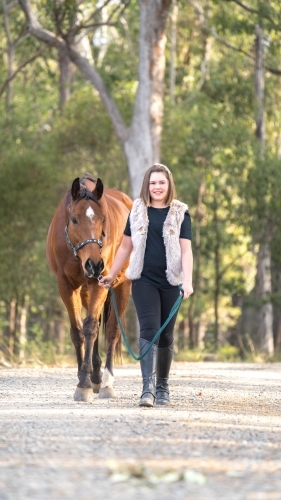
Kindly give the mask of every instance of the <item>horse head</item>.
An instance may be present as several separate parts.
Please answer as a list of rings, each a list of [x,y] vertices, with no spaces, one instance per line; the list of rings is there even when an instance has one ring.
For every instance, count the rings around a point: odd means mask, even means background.
[[[75,256],[80,259],[84,274],[88,278],[98,278],[104,267],[104,263],[101,257],[103,230],[103,226],[105,219],[99,201],[103,194],[103,182],[99,179],[82,184],[77,177],[73,182],[72,187],[70,192],[71,198],[67,208],[68,214],[68,220],[65,229],[66,238]]]

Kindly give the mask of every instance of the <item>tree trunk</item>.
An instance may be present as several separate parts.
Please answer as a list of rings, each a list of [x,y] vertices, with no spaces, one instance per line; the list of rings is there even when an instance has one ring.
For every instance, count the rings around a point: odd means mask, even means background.
[[[60,76],[60,98],[59,103],[60,111],[62,112],[64,106],[71,96],[71,88],[73,77],[73,64],[69,56],[68,50],[66,46],[60,45],[58,49],[58,56]]]
[[[7,46],[6,53],[7,51],[8,73],[8,78],[10,78],[13,73],[14,58],[15,52],[15,46],[12,40],[9,24],[8,14],[10,7],[6,4],[6,0],[2,0],[3,11],[4,19],[4,23],[7,40]],[[7,83],[6,102],[6,110],[8,121],[10,117],[10,112],[12,97],[12,80]]]
[[[258,25],[256,28],[255,53],[255,87],[256,109],[256,135],[259,142],[262,154],[263,154],[265,142],[265,121],[264,98],[264,62],[263,39],[263,35],[262,30]]]
[[[269,226],[266,214],[264,220],[260,222],[262,227],[260,237],[261,241],[257,259],[257,293],[260,305],[258,313],[258,325],[257,330],[258,346],[261,351],[267,354],[273,354],[274,350],[273,331],[273,310],[270,297],[272,292],[271,283],[271,256]],[[264,99],[264,65],[263,42],[263,35],[261,27],[257,26],[256,31],[256,35],[255,50],[256,48],[255,83],[256,111],[256,134],[260,147],[260,155],[263,159],[265,143],[265,122]]]
[[[204,44],[204,55],[203,59],[201,63],[201,77],[199,82],[197,86],[197,90],[200,91],[202,90],[206,80],[208,79],[209,75],[209,64],[211,57],[212,40],[211,37],[205,37]]]
[[[107,52],[109,43],[109,30],[107,25],[106,24],[106,20],[108,16],[108,12],[107,5],[105,5],[102,10],[101,12],[101,16],[102,22],[105,24],[100,27],[100,48],[97,60],[97,67],[101,67],[104,58]]]
[[[17,307],[17,303],[16,299],[14,299],[10,302],[9,307],[9,340],[8,345],[10,352],[14,353],[15,344],[16,328]]]
[[[201,314],[200,318],[197,324],[196,323],[195,334],[195,344],[196,348],[200,349],[204,349],[205,345],[204,340],[206,332],[207,323],[205,319],[203,314]]]
[[[272,281],[272,290],[274,299],[273,304],[273,322],[274,344],[274,352],[279,353],[281,349],[281,313],[280,300],[279,296],[280,296],[279,292],[281,284],[281,271],[279,267],[273,262],[271,271]]]
[[[17,302],[15,298],[9,302],[5,302],[6,321],[6,325],[4,328],[3,336],[1,340],[0,345],[1,350],[9,361],[14,361],[15,342],[16,334],[16,328],[17,306]]]
[[[214,337],[215,349],[219,348],[218,347],[219,333],[219,307],[220,285],[220,240],[218,224],[217,207],[216,200],[214,200],[214,223],[215,229],[214,233],[215,243],[215,254],[214,258],[215,270],[215,275],[214,298],[214,312],[215,316],[214,329]]]
[[[194,292],[196,292],[197,298],[200,288],[201,264],[201,220],[202,216],[203,196],[205,190],[205,186],[203,182],[200,182],[197,199],[197,204],[195,216],[195,244],[194,267],[194,273],[193,284]],[[189,299],[190,303],[188,314],[189,330],[189,348],[192,349],[198,347],[196,338],[198,338],[195,331],[194,316],[195,297],[193,293]]]
[[[175,97],[174,93],[176,76],[176,56],[177,34],[177,27],[178,9],[177,0],[173,0],[173,5],[171,15],[171,29],[170,33],[171,41],[171,50],[170,73],[170,99],[173,105],[175,102]]]
[[[153,163],[160,161],[160,146],[162,130],[163,104],[166,36],[165,31],[167,17],[172,0],[147,0],[140,0],[140,29],[139,52],[139,84],[134,107],[134,113],[129,135],[124,142],[124,150],[127,160],[131,185],[132,197],[136,199],[139,195],[144,173]]]
[[[280,306],[279,306],[275,308],[274,309],[274,327],[275,332],[274,339],[274,350],[276,353],[280,353],[281,349],[281,313]]]
[[[28,301],[27,297],[25,297],[24,302],[21,308],[20,307],[19,328],[19,336],[18,340],[19,350],[19,362],[24,364],[25,360],[25,351],[27,339],[27,321],[28,305]]]
[[[271,286],[271,251],[268,243],[261,243],[259,249],[257,263],[257,292],[261,305],[258,312],[258,324],[257,331],[258,347],[260,351],[270,355],[274,353],[273,330],[273,310],[271,302],[270,304]]]
[[[180,349],[186,350],[184,349],[189,348],[188,342],[189,336],[189,320],[188,316],[184,316],[182,320],[180,322],[179,320],[178,327],[179,331],[181,334],[181,340]]]

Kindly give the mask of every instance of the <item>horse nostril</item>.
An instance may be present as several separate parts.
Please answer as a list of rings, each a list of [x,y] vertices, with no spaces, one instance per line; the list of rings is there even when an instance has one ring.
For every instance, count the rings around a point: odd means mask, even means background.
[[[87,277],[94,277],[94,273],[95,274],[93,261],[90,259],[88,259],[85,264],[85,269],[87,273]]]
[[[90,258],[86,261],[85,265],[86,275],[89,278],[98,278],[98,277],[101,273],[104,267],[104,264],[102,259],[97,263],[99,264],[94,264],[94,263]]]

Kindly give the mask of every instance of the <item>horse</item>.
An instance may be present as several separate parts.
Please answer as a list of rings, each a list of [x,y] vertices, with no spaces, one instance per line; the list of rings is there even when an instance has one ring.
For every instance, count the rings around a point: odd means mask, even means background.
[[[113,366],[115,354],[121,356],[121,337],[114,310],[111,306],[111,294],[97,283],[101,272],[108,274],[118,248],[121,242],[128,215],[133,202],[127,195],[116,189],[104,188],[102,181],[87,173],[81,179],[77,178],[73,180],[71,188],[66,192],[55,213],[48,231],[46,247],[46,254],[49,267],[56,275],[58,289],[69,316],[71,340],[75,348],[78,368],[78,377],[79,381],[74,394],[74,401],[90,401],[94,393],[98,393],[100,398],[115,398]],[[120,318],[122,319],[128,303],[131,282],[124,276],[128,263],[127,261],[112,284],[115,294]],[[102,311],[105,336],[107,342],[106,363],[102,374],[98,342]],[[82,322],[82,312],[85,308],[85,318]]]

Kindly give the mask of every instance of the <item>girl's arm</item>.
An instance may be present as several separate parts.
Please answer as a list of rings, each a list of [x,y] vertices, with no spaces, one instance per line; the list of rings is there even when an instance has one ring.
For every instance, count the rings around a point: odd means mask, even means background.
[[[123,235],[122,239],[121,244],[118,249],[114,260],[108,275],[102,277],[99,281],[99,285],[107,288],[113,281],[118,272],[120,271],[125,263],[129,257],[133,248],[132,241],[130,236]]]
[[[189,239],[180,238],[181,255],[182,261],[183,277],[184,277],[182,286],[184,293],[183,299],[188,298],[193,292],[192,280],[193,262],[193,258],[191,242]]]

